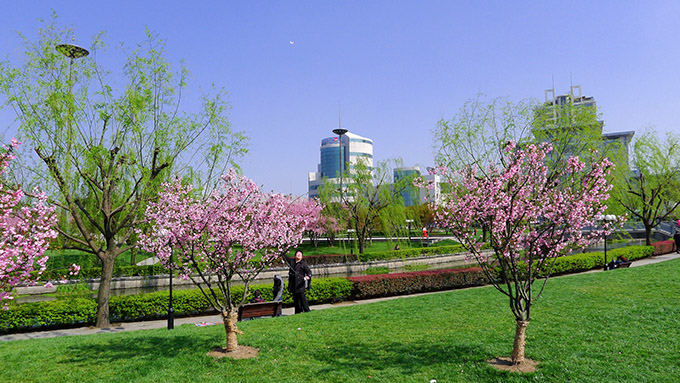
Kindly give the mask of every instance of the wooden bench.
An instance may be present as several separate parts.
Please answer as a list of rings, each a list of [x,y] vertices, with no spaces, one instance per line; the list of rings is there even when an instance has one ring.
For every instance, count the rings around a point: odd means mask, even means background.
[[[274,317],[281,315],[282,305],[283,301],[272,301],[268,302],[249,303],[244,304],[239,308],[238,317],[238,321],[242,321],[244,319],[250,319],[254,318],[267,316]]]
[[[629,262],[622,262],[615,266],[615,268],[629,268],[632,262],[628,261]]]

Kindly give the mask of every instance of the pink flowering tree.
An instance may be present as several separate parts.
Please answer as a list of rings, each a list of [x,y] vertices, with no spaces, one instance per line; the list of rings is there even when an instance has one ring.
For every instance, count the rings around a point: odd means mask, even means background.
[[[320,236],[324,234],[326,230],[325,225],[325,218],[322,214],[322,210],[319,208],[320,204],[319,200],[314,199],[312,200],[302,200],[291,205],[291,213],[295,215],[307,217],[306,224],[304,230],[312,243],[315,249],[318,247],[318,240]]]
[[[262,270],[270,266],[279,256],[300,243],[310,218],[322,207],[278,194],[263,194],[253,181],[239,175],[232,169],[222,177],[220,185],[205,199],[199,197],[190,186],[183,185],[179,180],[164,184],[157,202],[151,203],[146,211],[146,218],[150,226],[149,234],[140,235],[140,245],[144,250],[155,253],[166,268],[174,270],[197,285],[211,306],[221,314],[224,320],[227,343],[226,352],[232,352],[238,348],[237,337],[238,329],[236,324],[238,309],[246,301],[249,285]],[[235,300],[232,296],[232,281],[238,277],[244,284],[243,296]]]
[[[25,193],[19,188],[13,188],[5,182],[4,178],[0,178],[0,304],[4,301],[3,308],[7,309],[7,300],[12,299],[12,289],[19,284],[31,284],[37,280],[45,269],[48,256],[44,255],[51,241],[56,237],[57,233],[53,228],[56,218],[53,207],[48,207],[46,203],[46,196],[38,193],[38,201],[33,206],[22,202]],[[9,147],[4,145],[0,158],[0,177],[4,174],[10,161],[14,159],[13,151],[19,144],[14,138]]]
[[[509,305],[516,320],[516,331],[511,360],[513,364],[524,364],[525,335],[531,316],[532,303],[542,294],[557,257],[582,248],[598,238],[603,232],[583,232],[582,228],[595,225],[595,218],[604,212],[610,186],[606,179],[613,165],[607,158],[586,164],[577,157],[570,157],[565,164],[550,171],[545,160],[552,148],[550,144],[530,145],[518,147],[511,141],[506,146],[499,163],[491,163],[483,172],[470,167],[452,175],[444,169],[440,169],[452,187],[451,193],[436,209],[435,216],[438,224],[452,231],[478,262],[495,288],[509,298]],[[481,225],[488,231],[490,252],[483,249],[475,234],[473,225]],[[537,278],[542,278],[539,285],[533,287]]]

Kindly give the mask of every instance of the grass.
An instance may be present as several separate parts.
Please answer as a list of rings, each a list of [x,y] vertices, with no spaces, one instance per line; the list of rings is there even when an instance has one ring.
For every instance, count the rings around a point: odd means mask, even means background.
[[[497,356],[508,356],[512,347],[514,324],[505,297],[490,287],[461,290],[312,312],[307,314],[244,322],[239,325],[244,334],[238,337],[241,344],[260,348],[259,357],[251,360],[213,360],[206,352],[225,343],[224,327],[220,326],[198,327],[183,325],[170,332],[165,329],[7,342],[0,343],[0,381],[17,382],[384,382],[493,382],[680,382],[678,355],[680,337],[680,259],[647,266],[606,272],[580,274],[550,280],[543,297],[535,304],[528,330],[527,357],[541,362],[537,373],[522,375],[494,370],[484,361]]]

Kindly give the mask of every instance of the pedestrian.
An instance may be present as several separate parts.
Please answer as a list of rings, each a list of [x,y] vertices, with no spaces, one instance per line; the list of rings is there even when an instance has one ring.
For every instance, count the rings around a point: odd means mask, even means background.
[[[283,291],[284,285],[282,277],[280,275],[276,274],[275,276],[274,274],[273,287],[273,301],[282,301],[283,299]]]
[[[253,296],[250,300],[250,303],[260,303],[265,302],[261,295],[261,292],[257,289],[253,291]]]
[[[676,252],[680,254],[680,229],[676,229],[676,231],[673,238],[675,243],[676,251]]]
[[[310,310],[305,293],[311,286],[311,279],[312,273],[310,268],[303,258],[302,250],[296,250],[294,259],[283,254],[283,258],[289,266],[289,273],[288,290],[292,293],[295,309],[295,313],[309,312]]]

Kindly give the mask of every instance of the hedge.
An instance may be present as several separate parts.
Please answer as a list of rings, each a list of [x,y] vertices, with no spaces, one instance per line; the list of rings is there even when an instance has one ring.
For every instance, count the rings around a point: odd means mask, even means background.
[[[352,295],[354,299],[362,299],[419,293],[423,292],[447,290],[473,286],[485,285],[488,281],[479,267],[474,268],[439,270],[362,276],[347,278],[353,283],[354,287]]]
[[[661,241],[652,243],[651,245],[654,249],[654,254],[652,255],[660,255],[670,253],[674,251],[678,251],[675,248],[675,244],[673,240],[669,240],[665,241]]]
[[[363,276],[344,278],[333,278],[313,279],[311,289],[306,293],[310,304],[326,303],[347,300],[371,298],[459,288],[470,286],[478,286],[486,283],[486,278],[480,268],[468,268],[468,269],[432,270],[404,273]],[[0,310],[0,333],[80,326],[94,324],[96,313],[96,303],[94,299],[66,297],[53,301],[17,304],[10,301],[9,310]],[[110,297],[110,313],[112,321],[129,321],[158,319],[166,316],[168,303],[168,292],[164,291],[127,296]],[[199,289],[173,291],[173,307],[177,317],[214,313]],[[553,275],[576,272],[602,267],[604,263],[604,253],[596,252],[561,257],[556,259]],[[656,246],[632,246],[608,251],[608,261],[624,254],[630,261],[654,255]],[[250,286],[250,290],[258,289],[266,301],[272,299],[272,284],[256,284]],[[235,301],[239,301],[243,291],[243,286],[233,286],[232,295]],[[292,297],[288,291],[284,290],[284,304],[288,305],[292,304]]]
[[[18,304],[10,303],[9,310],[0,310],[0,333],[18,332],[91,325],[95,323],[97,305],[95,299],[81,298],[66,298],[50,301]],[[166,291],[124,296],[111,296],[110,301],[110,318],[111,322],[150,320],[165,318],[167,314],[169,295]],[[330,303],[350,298],[353,287],[352,283],[344,278],[313,279],[311,289],[306,293],[310,304]],[[199,289],[173,291],[173,309],[177,317],[215,313]],[[250,292],[258,288],[265,300],[273,300],[272,284],[255,284],[250,286]],[[231,293],[234,301],[240,302],[243,292],[243,286],[232,286]],[[283,300],[286,305],[292,305],[292,297],[288,291],[284,290]]]

